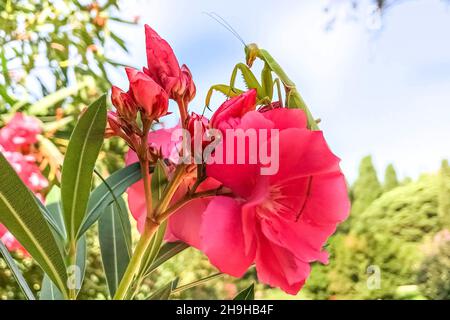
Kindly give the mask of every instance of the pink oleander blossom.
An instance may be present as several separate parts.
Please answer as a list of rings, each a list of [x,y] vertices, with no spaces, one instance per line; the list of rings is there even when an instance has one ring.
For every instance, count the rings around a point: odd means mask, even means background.
[[[251,265],[255,263],[259,281],[275,287],[279,287],[288,293],[295,294],[301,289],[310,273],[310,263],[317,261],[327,264],[328,254],[322,249],[328,238],[334,232],[337,225],[347,217],[350,206],[344,177],[339,167],[339,160],[330,150],[321,131],[311,131],[306,128],[307,121],[304,111],[278,108],[261,113],[257,111],[229,112],[230,108],[220,108],[220,112],[226,116],[216,126],[221,127],[247,130],[253,128],[279,130],[279,170],[275,175],[265,176],[260,174],[261,163],[251,164],[212,164],[207,166],[207,175],[215,179],[234,192],[235,198],[220,196],[211,198],[205,211],[194,211],[175,214],[180,229],[186,228],[188,221],[200,221],[199,234],[192,238],[179,236],[178,239],[194,245],[208,256],[211,262],[221,271],[240,278]],[[252,103],[246,102],[240,105],[246,109]],[[258,135],[258,140],[270,139]],[[247,98],[255,95],[247,92]],[[246,101],[245,97],[241,97],[240,101]]]
[[[23,113],[17,112],[11,119],[4,127],[0,129],[0,144],[5,151],[24,151],[28,152],[28,147],[33,144],[37,142],[37,136],[42,132],[41,126],[41,122],[34,117],[25,115]]]

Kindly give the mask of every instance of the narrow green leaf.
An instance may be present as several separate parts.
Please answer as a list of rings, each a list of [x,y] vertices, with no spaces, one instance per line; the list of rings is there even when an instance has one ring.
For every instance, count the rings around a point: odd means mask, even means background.
[[[22,291],[27,299],[30,300],[35,300],[35,298],[32,292],[23,276],[11,255],[10,254],[8,250],[2,241],[0,239],[0,254],[4,259],[6,263],[11,271],[19,286]]]
[[[254,284],[252,283],[249,287],[240,292],[233,300],[254,300]]]
[[[161,245],[163,241],[167,225],[167,221],[164,221],[161,225],[156,233],[153,237],[150,244],[145,253],[138,275],[141,277],[147,275],[147,271],[153,263],[157,256],[161,248]],[[167,185],[168,181],[166,173],[165,166],[162,161],[158,160],[157,164],[152,175],[151,183],[152,195],[152,201],[155,206],[158,204],[164,192],[164,190]]]
[[[59,290],[50,279],[45,273],[43,279],[42,283],[39,298],[41,300],[64,300],[64,297]]]
[[[61,198],[65,224],[69,242],[76,238],[81,225],[85,216],[91,188],[93,170],[102,144],[106,125],[106,95],[103,95],[86,110],[79,120],[71,136],[65,157],[62,171],[61,188]]]
[[[219,272],[193,282],[180,286],[175,289],[172,290],[172,293],[176,293],[180,292],[196,287],[212,280],[214,280],[220,278],[224,275],[223,273]]]
[[[34,195],[33,196],[40,210],[42,215],[45,219],[51,228],[51,230],[61,238],[64,238],[64,229],[60,227],[52,215],[52,214],[44,204]]]
[[[168,183],[168,180],[166,172],[165,166],[161,160],[158,160],[157,164],[152,175],[151,182],[152,198],[152,202],[154,206],[156,206],[161,198]]]
[[[171,243],[166,243],[161,247],[157,256],[154,260],[150,267],[146,270],[146,275],[148,275],[157,268],[165,262],[167,261],[179,253],[183,251],[189,247],[189,245],[183,242],[173,242]]]
[[[131,243],[131,227],[128,216],[128,212],[123,199],[119,197],[118,203],[114,202],[107,207],[99,220],[98,229],[99,227],[99,239],[103,265],[110,295],[114,296],[117,288],[124,274],[130,260],[130,253],[128,249],[128,243]]]
[[[16,238],[24,247],[61,290],[65,293],[67,276],[66,271],[65,264],[59,248],[50,228],[42,214],[39,207],[32,194],[27,188],[2,154],[0,153],[0,193],[0,221]]]
[[[64,300],[64,297],[61,292],[50,279],[45,273],[42,281],[41,288],[39,299],[41,300]],[[79,269],[79,273],[78,276],[80,277],[78,280],[81,288],[85,274],[87,254],[87,250],[86,237],[83,237],[78,240],[77,247],[77,265]]]
[[[148,299],[149,300],[168,300],[174,289],[175,290],[176,289],[179,279],[178,277],[168,283],[164,286],[153,293]]]
[[[30,107],[28,111],[30,114],[35,115],[46,114],[51,106],[52,107],[59,102],[75,94],[80,90],[90,84],[89,81],[85,81],[68,88],[64,88],[52,93],[41,99],[32,105]]]
[[[149,246],[146,251],[144,255],[143,261],[140,274],[146,274],[148,269],[153,263],[159,253],[164,237],[166,231],[167,225],[167,220],[161,224],[156,233],[153,237]]]
[[[99,218],[104,211],[105,208],[114,201],[114,196],[118,198],[126,191],[126,189],[141,179],[141,172],[139,163],[135,163],[117,171],[110,176],[101,184],[95,188],[91,194],[88,205],[87,214],[78,234],[81,235],[85,233]]]
[[[61,195],[59,187],[55,185],[51,189],[46,198],[46,206],[48,214],[55,225],[60,231],[59,232],[63,240],[65,240],[67,235],[65,229],[63,217],[60,200]]]

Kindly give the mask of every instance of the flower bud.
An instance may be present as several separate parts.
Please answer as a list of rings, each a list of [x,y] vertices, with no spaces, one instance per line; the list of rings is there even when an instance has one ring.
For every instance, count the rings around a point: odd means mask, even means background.
[[[134,101],[135,101],[143,116],[148,119],[157,119],[167,114],[168,108],[168,97],[165,91],[154,80],[144,73],[132,68],[128,68],[126,69],[130,85],[130,92]]]
[[[116,86],[112,86],[112,94],[111,96],[112,104],[116,107],[118,115],[127,122],[131,122],[135,121],[138,112],[138,108],[131,95],[125,92]]]

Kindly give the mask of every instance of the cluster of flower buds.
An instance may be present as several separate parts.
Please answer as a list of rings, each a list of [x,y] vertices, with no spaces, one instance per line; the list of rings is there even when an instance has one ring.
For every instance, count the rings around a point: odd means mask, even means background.
[[[172,49],[169,44],[148,26],[145,26],[147,56],[148,66],[141,71],[131,68],[125,68],[129,82],[129,90],[126,92],[116,87],[112,86],[112,102],[117,111],[108,113],[108,127],[105,136],[121,136],[136,152],[143,145],[142,140],[146,138],[153,122],[168,114],[168,100],[171,99],[177,102],[180,108],[181,118],[187,121],[187,104],[195,97],[196,89],[191,73],[185,65],[180,67]]]

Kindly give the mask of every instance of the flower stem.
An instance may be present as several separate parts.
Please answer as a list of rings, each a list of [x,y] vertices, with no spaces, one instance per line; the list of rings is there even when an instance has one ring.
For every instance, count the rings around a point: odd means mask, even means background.
[[[181,182],[186,172],[186,165],[182,164],[177,167],[173,178],[169,183],[158,205],[150,215],[148,214],[143,232],[134,252],[131,260],[120,283],[113,300],[121,300],[125,299],[135,277],[139,270],[148,247],[151,243],[152,238],[160,226],[160,222],[155,220],[158,213],[166,210],[169,203]],[[146,193],[147,208],[148,210],[148,197]],[[148,172],[148,165],[147,170]]]
[[[181,123],[183,128],[186,128],[187,123],[188,115],[187,109],[183,99],[181,99],[178,101],[177,102],[180,114]]]
[[[131,260],[127,268],[118,288],[114,297],[114,300],[122,300],[125,298],[128,291],[131,285],[135,275],[138,272],[145,253],[148,246],[151,242],[152,237],[157,230],[159,225],[151,220],[152,219],[147,219],[144,230],[138,243],[136,247]]]

